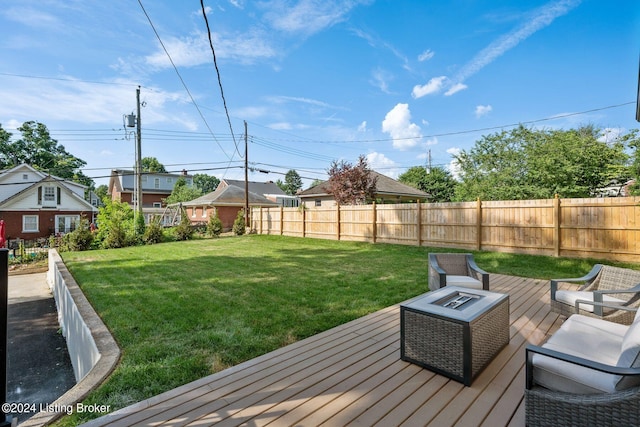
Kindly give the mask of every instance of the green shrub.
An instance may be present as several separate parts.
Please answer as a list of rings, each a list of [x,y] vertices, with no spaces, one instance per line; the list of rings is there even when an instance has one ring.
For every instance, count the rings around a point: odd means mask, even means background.
[[[244,235],[246,231],[246,228],[244,214],[244,210],[240,210],[235,220],[234,221],[232,229],[235,234],[238,235]]]
[[[89,222],[86,218],[82,218],[78,227],[73,231],[63,235],[60,249],[64,251],[82,251],[89,250],[94,239],[94,235],[91,231]]]
[[[222,222],[218,216],[216,211],[215,215],[210,216],[209,220],[207,224],[207,234],[212,237],[218,237],[222,233],[222,229],[223,227]]]
[[[154,244],[162,242],[164,237],[163,228],[160,222],[160,218],[155,216],[154,216],[150,223],[146,228],[144,233],[143,238],[144,243],[149,244]]]
[[[190,240],[193,236],[193,230],[191,226],[191,222],[187,214],[185,209],[183,207],[181,214],[181,219],[179,224],[175,228],[175,236],[176,240]]]

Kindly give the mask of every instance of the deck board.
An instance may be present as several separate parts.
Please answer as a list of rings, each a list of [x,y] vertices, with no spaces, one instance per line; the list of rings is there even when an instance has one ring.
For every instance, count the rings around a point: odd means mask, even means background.
[[[374,426],[404,425],[463,426],[524,426],[524,349],[527,343],[539,343],[558,328],[563,320],[549,310],[549,282],[502,275],[491,275],[491,290],[510,294],[510,342],[478,376],[469,387],[400,359],[400,324],[399,305],[392,306],[267,354],[89,422],[87,426],[130,426],[134,425],[197,426],[213,425],[220,426],[286,426]]]

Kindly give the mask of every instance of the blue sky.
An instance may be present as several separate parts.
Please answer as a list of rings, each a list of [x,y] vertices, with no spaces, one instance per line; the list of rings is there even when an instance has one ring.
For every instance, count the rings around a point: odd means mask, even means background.
[[[635,0],[482,1],[314,0],[289,1],[203,0],[226,103],[225,111],[200,1],[116,0],[2,0],[0,14],[0,124],[11,132],[26,120],[41,121],[70,153],[88,162],[84,172],[103,185],[111,168],[133,167],[135,154],[133,135],[123,127],[123,116],[136,110],[136,88],[141,85],[142,156],[155,157],[170,170],[212,174],[220,178],[244,179],[244,120],[248,126],[250,181],[280,180],[288,170],[296,169],[307,186],[313,179],[324,179],[332,159],[355,163],[360,154],[366,155],[372,168],[395,178],[412,166],[431,164],[450,167],[453,152],[470,149],[481,136],[522,123],[538,128],[571,128],[590,123],[607,131],[608,138],[640,126],[634,118],[640,53],[640,4]]]

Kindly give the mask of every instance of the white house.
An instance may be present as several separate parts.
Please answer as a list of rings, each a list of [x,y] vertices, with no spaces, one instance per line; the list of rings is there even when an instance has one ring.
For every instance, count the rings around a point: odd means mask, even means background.
[[[92,222],[99,209],[84,199],[87,186],[50,175],[25,164],[21,164],[13,168],[0,171],[0,218],[5,221],[6,240],[19,238],[29,240],[73,231],[79,224],[82,217]]]

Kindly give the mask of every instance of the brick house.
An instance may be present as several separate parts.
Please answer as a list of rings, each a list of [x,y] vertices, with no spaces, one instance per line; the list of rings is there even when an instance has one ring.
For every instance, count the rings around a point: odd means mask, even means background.
[[[98,209],[85,199],[85,193],[89,190],[86,186],[50,175],[26,164],[22,164],[12,168],[0,171],[0,218],[5,221],[6,240],[15,239],[34,240],[73,231],[80,223],[80,219],[84,217],[89,221],[94,221]]]
[[[166,203],[163,201],[171,194],[176,183],[180,178],[184,178],[188,186],[193,186],[193,177],[184,170],[180,174],[162,173],[143,173],[141,177],[142,191],[142,209],[147,225],[154,215],[163,216],[162,220],[165,225],[171,224],[171,214],[166,212]],[[134,205],[136,177],[134,170],[114,169],[111,173],[108,188],[108,193],[113,201],[118,201],[128,203],[133,209]]]
[[[245,198],[244,181],[239,181],[223,180],[214,191],[191,201],[181,203],[189,217],[192,224],[200,224],[207,223],[212,215],[217,214],[223,225],[223,230],[227,231],[232,229],[233,223],[237,216],[239,211],[245,208]],[[249,203],[250,207],[258,207],[260,206],[269,207],[280,206],[277,202],[270,200],[264,196],[251,191],[251,184],[260,184],[249,182]],[[242,186],[234,185],[240,182]],[[264,188],[258,185],[258,189]],[[229,182],[234,182],[234,184],[229,184]]]
[[[404,203],[420,201],[423,202],[429,198],[429,194],[395,180],[389,177],[374,171],[370,171],[377,178],[375,197],[376,203]],[[302,204],[308,207],[320,207],[335,206],[336,202],[334,196],[328,193],[328,180],[301,192],[298,195]]]

